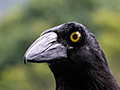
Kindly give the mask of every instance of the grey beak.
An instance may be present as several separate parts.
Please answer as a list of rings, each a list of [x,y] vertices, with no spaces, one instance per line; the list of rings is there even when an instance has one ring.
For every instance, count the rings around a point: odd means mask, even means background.
[[[63,58],[67,58],[66,47],[61,44],[57,42],[57,34],[54,32],[49,32],[47,33],[42,35],[29,47],[24,56],[24,63],[28,62],[26,61],[31,62],[48,62],[52,60]]]

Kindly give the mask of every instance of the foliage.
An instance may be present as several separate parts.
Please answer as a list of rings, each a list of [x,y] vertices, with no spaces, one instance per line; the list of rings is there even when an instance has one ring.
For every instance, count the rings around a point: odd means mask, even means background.
[[[101,1],[99,0],[98,1],[94,0],[78,0],[74,1],[68,0],[50,0],[52,1],[46,0],[30,0],[26,6],[16,7],[12,8],[10,12],[1,20],[0,25],[0,43],[1,41],[0,50],[0,57],[1,55],[0,62],[0,90],[34,90],[53,90],[54,87],[55,89],[55,84],[52,73],[51,72],[46,64],[31,64],[29,63],[26,65],[23,64],[23,56],[25,52],[31,43],[37,38],[38,38],[41,32],[52,27],[66,22],[75,21],[83,24],[91,30],[95,35],[98,40],[100,45],[105,53],[111,69],[118,83],[120,84],[120,74],[119,70],[120,66],[119,67],[120,61],[119,62],[120,56],[120,24],[119,26],[120,20],[120,1],[118,0]]]

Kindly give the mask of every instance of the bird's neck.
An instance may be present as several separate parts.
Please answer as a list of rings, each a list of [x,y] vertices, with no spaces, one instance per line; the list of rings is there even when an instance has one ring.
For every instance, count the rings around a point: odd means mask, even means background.
[[[56,90],[116,90],[120,90],[120,89],[117,89],[120,87],[117,84],[117,83],[113,77],[110,71],[102,70],[99,71],[98,69],[98,71],[94,70],[90,70],[80,69],[76,67],[70,67],[70,65],[63,63],[65,64],[60,63],[62,64],[54,64],[50,66],[51,69],[55,77],[56,83]]]

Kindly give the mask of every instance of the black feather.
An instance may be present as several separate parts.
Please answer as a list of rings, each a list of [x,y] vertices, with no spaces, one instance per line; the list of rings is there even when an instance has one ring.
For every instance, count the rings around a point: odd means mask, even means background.
[[[63,24],[60,26],[56,28],[51,29],[46,31],[41,35],[43,35],[49,32],[54,32],[58,35],[57,39],[57,43],[61,43],[64,47],[66,47],[67,58],[61,58],[55,59],[48,61],[47,62],[49,66],[55,77],[56,83],[56,90],[120,90],[120,89],[115,79],[110,70],[104,54],[97,41],[95,37],[86,27],[81,24],[74,22],[68,22],[70,23]],[[79,41],[77,42],[72,42],[70,39],[70,34],[75,31],[79,31],[81,33],[81,37]]]

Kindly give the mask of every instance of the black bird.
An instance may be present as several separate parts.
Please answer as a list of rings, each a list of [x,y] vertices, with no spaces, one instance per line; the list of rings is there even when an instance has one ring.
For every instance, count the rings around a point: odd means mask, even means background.
[[[31,45],[27,51],[24,56],[24,62],[30,62],[43,63],[43,62],[48,64],[50,68],[54,75],[56,82],[56,90],[120,90],[120,88],[117,83],[109,68],[106,58],[95,37],[86,27],[79,23],[75,22],[70,22],[63,24],[50,29],[43,32],[37,40]]]

